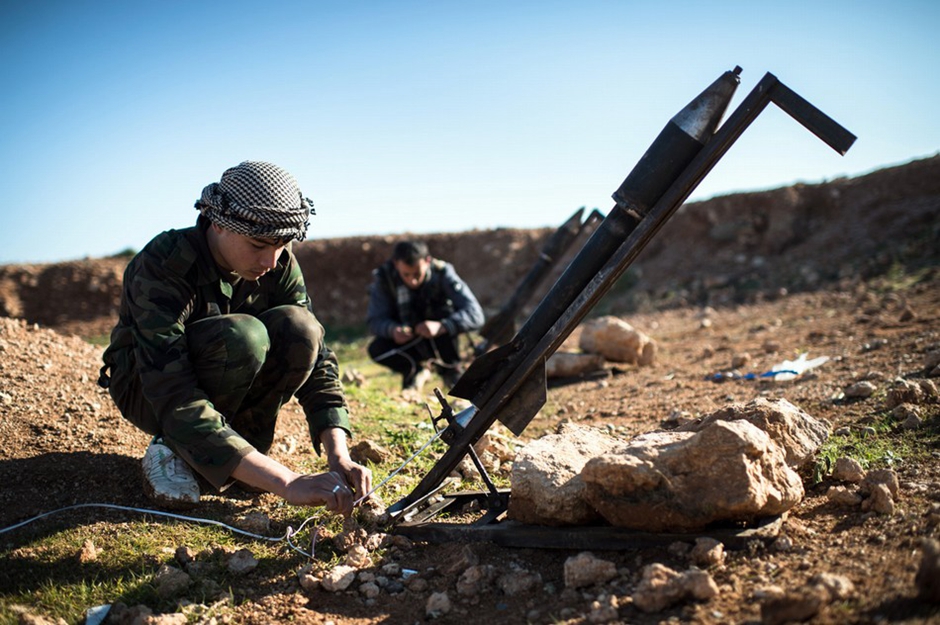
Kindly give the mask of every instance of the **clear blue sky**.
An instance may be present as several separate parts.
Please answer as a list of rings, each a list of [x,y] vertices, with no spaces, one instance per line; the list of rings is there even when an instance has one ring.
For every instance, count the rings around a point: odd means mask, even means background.
[[[0,161],[4,205],[0,214],[0,263],[70,260],[139,248],[160,231],[194,224],[194,200],[228,167],[246,159],[273,161],[291,171],[316,207],[309,238],[460,231],[477,228],[558,226],[580,206],[610,210],[610,197],[670,117],[724,71],[739,65],[745,70],[732,109],[768,71],[860,137],[845,157],[836,154],[773,105],[764,112],[698,188],[691,199],[859,174],[935,154],[940,147],[936,107],[940,99],[940,2],[904,1],[677,2],[672,0],[572,1],[209,1],[116,2],[0,0]]]

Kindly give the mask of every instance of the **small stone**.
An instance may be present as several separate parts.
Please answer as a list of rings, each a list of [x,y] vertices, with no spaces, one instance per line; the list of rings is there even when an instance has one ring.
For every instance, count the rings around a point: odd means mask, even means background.
[[[848,457],[839,457],[836,461],[832,474],[833,478],[842,482],[857,483],[861,482],[865,476],[865,471],[861,464],[855,459]]]
[[[853,507],[860,505],[862,501],[862,497],[856,492],[850,490],[843,486],[833,486],[827,491],[826,495],[828,500],[833,503],[840,506]]]
[[[437,618],[450,612],[452,608],[449,597],[446,592],[434,592],[428,599],[425,606],[425,613],[430,618]]]
[[[330,592],[338,592],[346,590],[352,584],[356,577],[356,569],[346,565],[340,565],[330,570],[320,581],[323,588]]]
[[[89,539],[84,541],[83,546],[79,553],[78,558],[80,563],[84,564],[96,561],[98,556],[98,549],[92,540]]]
[[[234,574],[239,575],[245,574],[255,569],[258,565],[258,561],[248,549],[240,549],[233,554],[229,559],[227,565],[228,570]]]
[[[857,382],[845,388],[843,392],[846,398],[862,399],[870,397],[878,388],[872,383],[866,380]]]

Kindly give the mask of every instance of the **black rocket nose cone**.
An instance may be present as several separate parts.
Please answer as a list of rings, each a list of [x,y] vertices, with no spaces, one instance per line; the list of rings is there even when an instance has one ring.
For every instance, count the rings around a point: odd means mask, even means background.
[[[714,133],[720,123],[736,89],[740,82],[739,76],[741,68],[736,66],[734,70],[725,72],[672,118],[672,121],[690,136],[703,143]]]

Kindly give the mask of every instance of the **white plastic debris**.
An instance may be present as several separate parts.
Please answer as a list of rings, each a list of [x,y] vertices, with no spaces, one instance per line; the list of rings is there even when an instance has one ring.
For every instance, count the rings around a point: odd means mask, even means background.
[[[770,370],[773,381],[786,381],[794,379],[807,371],[823,364],[829,360],[829,356],[823,356],[815,358],[811,360],[807,360],[807,353],[803,353],[795,360],[782,362],[773,366]]]

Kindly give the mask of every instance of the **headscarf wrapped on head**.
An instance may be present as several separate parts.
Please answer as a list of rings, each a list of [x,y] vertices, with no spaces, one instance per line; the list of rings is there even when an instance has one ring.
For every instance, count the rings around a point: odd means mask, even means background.
[[[195,204],[200,213],[212,222],[233,232],[254,238],[266,238],[303,241],[305,237],[310,215],[314,213],[311,201],[303,196],[295,179],[290,173],[273,164],[259,161],[246,161],[225,171],[218,183],[212,183],[204,188],[201,197]]]

